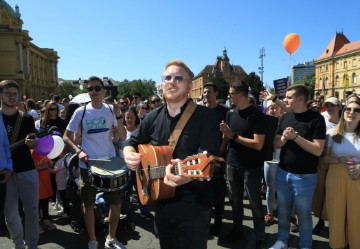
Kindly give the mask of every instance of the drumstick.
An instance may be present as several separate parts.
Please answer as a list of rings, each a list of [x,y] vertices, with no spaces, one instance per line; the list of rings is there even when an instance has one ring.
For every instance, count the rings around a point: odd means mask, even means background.
[[[90,158],[87,160],[92,161],[108,162],[111,162],[111,160],[107,159],[94,159]]]

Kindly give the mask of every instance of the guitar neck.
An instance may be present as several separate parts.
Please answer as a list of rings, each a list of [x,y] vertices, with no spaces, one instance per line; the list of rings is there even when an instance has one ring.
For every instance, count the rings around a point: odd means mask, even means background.
[[[153,167],[149,167],[149,175],[150,179],[163,179],[165,177],[166,173],[166,166],[157,166]],[[176,167],[176,163],[173,168],[172,173],[175,175],[179,175],[178,167]]]

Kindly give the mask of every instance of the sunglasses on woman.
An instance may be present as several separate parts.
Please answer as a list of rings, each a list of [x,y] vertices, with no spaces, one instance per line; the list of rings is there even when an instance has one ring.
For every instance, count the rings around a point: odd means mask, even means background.
[[[352,111],[355,113],[359,114],[360,112],[360,108],[355,108],[345,107],[344,110],[344,112],[349,113]]]

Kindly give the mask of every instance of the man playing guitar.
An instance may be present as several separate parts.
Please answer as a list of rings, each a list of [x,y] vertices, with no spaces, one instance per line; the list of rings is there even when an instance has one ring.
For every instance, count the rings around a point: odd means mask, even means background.
[[[175,197],[157,202],[155,210],[155,221],[159,234],[160,245],[162,249],[187,248],[202,249],[207,248],[207,241],[209,229],[210,213],[210,185],[208,181],[194,181],[189,177],[172,174],[173,165],[169,164],[166,168],[166,174],[164,178],[164,183],[175,188]],[[141,160],[141,154],[137,153],[138,144],[149,144],[157,146],[167,145],[171,142],[170,136],[183,113],[191,101],[188,96],[192,86],[192,81],[193,74],[189,68],[183,61],[173,60],[166,65],[162,78],[163,95],[167,104],[150,112],[141,123],[138,135],[132,137],[125,142],[124,153],[125,162],[131,170],[135,170],[139,167]],[[172,156],[175,160],[171,160],[171,163],[175,163],[187,157],[206,150],[211,154],[216,156],[220,155],[220,134],[218,121],[215,114],[212,110],[202,106],[197,106],[182,131]]]
[[[13,162],[14,175],[10,179],[7,184],[5,207],[5,218],[8,230],[16,248],[25,248],[24,241],[24,234],[20,216],[18,210],[18,203],[20,198],[23,205],[25,216],[25,240],[28,247],[32,249],[37,248],[37,244],[39,237],[38,205],[39,199],[38,174],[31,157],[30,148],[35,148],[36,143],[34,134],[36,131],[33,117],[25,113],[21,113],[17,107],[19,92],[19,86],[14,80],[4,80],[0,82],[0,92],[2,101],[1,110],[5,128],[9,139],[12,143],[24,139],[26,143],[10,152]]]

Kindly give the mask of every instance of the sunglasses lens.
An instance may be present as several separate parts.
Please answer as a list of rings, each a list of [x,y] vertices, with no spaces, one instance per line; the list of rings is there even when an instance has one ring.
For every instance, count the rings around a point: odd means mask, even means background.
[[[182,76],[175,76],[175,82],[177,82],[178,83],[183,81],[184,79],[184,77]]]
[[[101,87],[100,86],[95,86],[94,88],[96,92],[97,90],[97,92],[101,90]]]
[[[87,88],[88,93],[89,92],[92,92],[94,90],[98,92],[103,88],[100,86],[91,87],[93,86]]]

